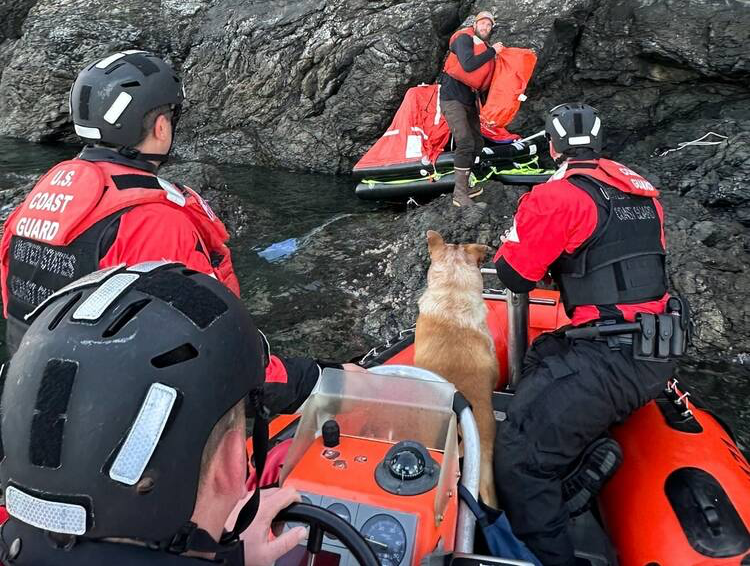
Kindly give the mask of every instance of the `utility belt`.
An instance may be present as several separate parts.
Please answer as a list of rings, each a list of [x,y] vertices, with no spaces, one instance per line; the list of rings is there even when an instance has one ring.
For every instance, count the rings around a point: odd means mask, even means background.
[[[665,314],[637,313],[635,323],[618,323],[614,321],[597,322],[592,325],[570,329],[565,332],[566,337],[573,340],[582,339],[606,342],[611,349],[620,349],[622,345],[632,345],[634,359],[665,362],[683,355],[691,340],[692,330],[688,304],[682,297],[675,296],[668,300]]]

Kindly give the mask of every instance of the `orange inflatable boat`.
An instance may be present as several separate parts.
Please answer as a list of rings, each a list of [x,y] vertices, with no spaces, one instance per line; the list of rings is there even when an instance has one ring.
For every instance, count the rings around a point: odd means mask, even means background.
[[[331,369],[321,382],[328,384],[314,393],[301,415],[279,417],[273,424],[272,437],[293,438],[282,476],[283,483],[297,487],[311,503],[328,508],[354,526],[374,550],[381,564],[392,566],[416,565],[441,553],[450,555],[446,563],[523,565],[531,563],[475,554],[474,522],[456,495],[457,484],[471,476],[471,424],[450,399],[452,386],[413,368],[413,331],[407,329],[397,342],[372,350],[362,361],[385,375],[349,374]],[[695,566],[750,564],[750,467],[726,428],[708,411],[692,404],[677,382],[666,383],[664,393],[611,431],[624,450],[624,463],[602,491],[594,510],[570,521],[579,561],[592,566]],[[499,418],[513,393],[508,391],[508,297],[501,291],[486,291],[487,320],[495,341],[500,370],[494,403]],[[569,323],[555,290],[533,290],[529,297],[528,342],[543,332],[551,331]],[[325,537],[317,554],[325,564],[356,564],[342,542]],[[325,421],[336,421],[337,439],[326,438]],[[456,442],[459,428],[464,445],[460,471]],[[301,549],[293,560],[300,564],[307,550]],[[420,481],[419,494],[408,490]],[[424,478],[431,465],[430,482]]]

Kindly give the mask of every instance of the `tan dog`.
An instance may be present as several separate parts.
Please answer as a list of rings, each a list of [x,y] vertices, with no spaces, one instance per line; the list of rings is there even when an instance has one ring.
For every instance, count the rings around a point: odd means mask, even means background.
[[[481,447],[481,465],[480,496],[485,503],[497,508],[497,500],[493,476],[493,450],[496,426],[491,400],[493,389],[498,377],[498,365],[493,341],[486,322],[487,310],[482,297],[483,281],[479,267],[484,261],[490,247],[478,244],[445,244],[439,233],[429,230],[427,236],[431,262],[427,278],[427,289],[420,299],[415,339],[415,365],[437,373],[452,383],[471,403],[479,431]]]

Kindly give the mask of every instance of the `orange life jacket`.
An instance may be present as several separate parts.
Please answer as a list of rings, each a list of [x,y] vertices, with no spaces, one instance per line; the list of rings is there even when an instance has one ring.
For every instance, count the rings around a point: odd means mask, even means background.
[[[450,76],[477,91],[484,92],[489,89],[493,76],[495,65],[494,58],[474,71],[468,72],[463,69],[457,56],[453,51],[449,51],[444,67],[443,71]],[[462,34],[467,34],[472,38],[475,57],[492,48],[488,44],[476,35],[473,28],[469,27],[455,32],[450,38],[449,45],[452,45],[455,40]]]
[[[33,268],[29,271],[31,279],[15,283],[29,289],[42,289],[47,295],[71,280],[98,269],[99,257],[93,258],[91,248],[80,243],[91,238],[86,236],[97,223],[118,212],[144,204],[159,203],[180,209],[186,214],[207,247],[210,257],[220,258],[213,267],[213,275],[239,296],[239,284],[232,268],[230,251],[226,245],[229,236],[224,226],[204,200],[192,189],[177,186],[150,173],[115,163],[74,159],[57,164],[40,179],[21,205],[10,215],[5,224],[0,247],[0,273],[5,314],[9,315],[9,270],[15,259],[10,255],[12,239],[16,237],[33,242],[35,253],[40,258],[25,258]],[[17,316],[45,299],[36,292],[32,296],[27,293],[19,308],[10,313]],[[179,257],[173,257],[175,250],[165,250],[165,257],[179,261]]]
[[[585,175],[596,179],[627,193],[646,197],[659,198],[660,192],[650,182],[637,173],[622,164],[606,159],[599,159],[591,161],[575,161],[576,167],[568,167],[561,176],[554,175],[550,180],[565,179],[574,175]],[[591,168],[580,169],[581,164],[590,164]]]

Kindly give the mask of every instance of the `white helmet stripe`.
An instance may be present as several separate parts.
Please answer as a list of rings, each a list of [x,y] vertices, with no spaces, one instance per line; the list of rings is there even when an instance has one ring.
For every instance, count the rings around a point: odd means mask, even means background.
[[[128,50],[123,52],[118,52],[107,57],[103,59],[96,64],[96,68],[102,69],[106,69],[109,65],[118,60],[128,55],[138,53],[146,53],[146,51],[140,50]]]
[[[595,137],[597,136],[600,130],[601,125],[601,121],[599,117],[597,116],[594,123],[592,128],[590,134]]]
[[[556,116],[553,120],[553,125],[555,128],[557,132],[560,137],[564,137],[568,134],[558,118]]]
[[[134,97],[125,92],[121,92],[117,98],[104,115],[103,119],[110,124],[115,124]]]
[[[74,124],[74,128],[76,132],[76,134],[83,138],[90,139],[101,139],[101,133],[99,129],[94,127],[81,126],[77,124]]]
[[[32,496],[10,485],[6,490],[5,499],[7,512],[12,516],[21,521],[37,528],[57,533],[76,535],[83,535],[86,531],[86,511],[84,507],[74,504],[50,501]]]
[[[96,64],[96,68],[102,69],[106,69],[110,64],[118,60],[126,55],[126,54],[122,52],[118,52],[107,57],[103,59]]]
[[[124,293],[129,286],[137,280],[140,276],[134,273],[118,273],[109,279],[84,300],[85,301],[78,306],[73,315],[73,320],[98,320],[110,305]]]
[[[578,137],[572,137],[567,140],[570,146],[578,145],[583,145],[591,143],[591,137],[589,136],[580,136]]]
[[[113,480],[129,485],[135,485],[140,479],[157,446],[168,420],[177,397],[177,391],[173,388],[160,383],[152,383],[136,418],[110,470],[109,475]]]
[[[94,272],[93,272],[78,279],[51,294],[32,311],[24,316],[24,320],[28,321],[56,298],[70,291],[88,286],[95,285],[102,281],[113,272],[125,266],[125,262],[120,264]]]

